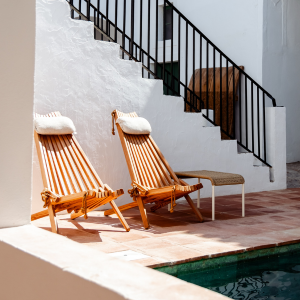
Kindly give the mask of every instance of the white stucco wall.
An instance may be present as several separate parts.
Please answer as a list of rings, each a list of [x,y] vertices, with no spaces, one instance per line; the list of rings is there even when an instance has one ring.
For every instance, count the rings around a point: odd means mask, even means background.
[[[0,148],[0,204],[1,208],[0,213],[0,227],[18,226],[29,223],[30,219],[30,215],[32,155],[32,141],[33,134],[32,130],[34,71],[35,19],[35,1],[32,0],[18,2],[12,1],[4,2],[1,9],[0,28],[1,45],[0,50]],[[19,21],[12,21],[12,18]]]
[[[287,162],[291,162],[300,161],[300,133],[299,135],[300,121],[299,115],[300,109],[300,38],[299,32],[300,30],[300,2],[297,0],[265,0],[264,5],[263,60],[263,85],[277,100],[277,105],[285,106],[287,111]]]
[[[162,81],[156,80],[141,79],[141,64],[119,59],[119,45],[93,40],[93,28],[91,23],[70,19],[68,4],[63,0],[37,0],[36,74],[35,83],[35,111],[42,114],[57,110],[74,120],[78,133],[77,138],[102,179],[114,189],[122,188],[127,191],[131,183],[124,156],[118,136],[111,136],[111,112],[116,109],[126,112],[136,111],[140,115],[148,119],[152,126],[154,139],[175,171],[183,170],[204,169],[242,174],[246,180],[246,192],[285,188],[287,182],[275,179],[271,184],[269,177],[269,167],[253,167],[253,154],[237,154],[237,141],[221,141],[219,127],[202,127],[203,122],[201,115],[184,113],[182,99],[163,95]],[[43,209],[40,197],[42,185],[37,156],[34,160],[34,169],[33,212]],[[241,186],[217,187],[217,195],[241,193]],[[203,197],[212,195],[210,183],[203,181],[205,187],[200,191]],[[118,206],[131,200],[127,194],[118,199]],[[195,183],[196,179],[189,182]]]

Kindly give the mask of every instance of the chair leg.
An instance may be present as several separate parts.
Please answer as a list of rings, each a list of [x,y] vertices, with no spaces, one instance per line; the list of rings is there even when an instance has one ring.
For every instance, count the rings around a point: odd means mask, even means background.
[[[245,217],[245,193],[244,184],[242,184],[242,217]]]
[[[109,202],[112,207],[112,208],[117,216],[118,216],[119,219],[126,231],[129,232],[130,230],[130,228],[127,223],[125,219],[120,211],[118,207],[113,200]]]
[[[199,210],[200,206],[200,188],[198,191],[197,203],[197,207]],[[198,182],[200,185],[200,178],[198,178]]]
[[[149,224],[147,217],[146,210],[145,210],[143,201],[141,197],[137,197],[136,199],[140,212],[145,229],[148,229],[150,227]]]
[[[187,196],[184,196],[190,206],[198,218],[200,222],[203,222],[203,218],[201,214],[197,208],[195,206],[192,200],[189,195],[185,195]]]
[[[52,205],[50,204],[48,207],[49,215],[51,226],[52,232],[57,234],[58,233],[59,233],[57,220],[56,216],[55,211]]]
[[[215,220],[215,187],[216,186],[212,185],[212,220]]]

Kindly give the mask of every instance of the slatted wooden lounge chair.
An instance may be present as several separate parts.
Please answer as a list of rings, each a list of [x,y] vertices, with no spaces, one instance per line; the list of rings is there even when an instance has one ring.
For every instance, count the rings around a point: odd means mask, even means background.
[[[187,201],[198,218],[201,223],[203,220],[202,215],[194,205],[193,201],[188,194],[198,190],[203,187],[201,183],[191,186],[178,178],[173,171],[150,135],[137,135],[127,134],[123,132],[119,124],[116,124],[128,167],[132,182],[133,189],[128,191],[134,202],[118,207],[122,211],[138,206],[140,211],[144,227],[149,229],[149,224],[144,206],[147,203],[156,203],[151,209],[153,212],[166,205],[170,204],[172,213],[176,204],[174,200],[184,197]],[[122,116],[126,116],[134,118],[139,116],[135,113],[125,114],[116,110],[112,113],[113,119],[113,127],[115,121]],[[114,210],[109,210],[104,213],[107,216],[114,213]]]
[[[114,191],[106,184],[103,183],[80,146],[74,135],[40,135],[35,130],[34,134],[36,147],[40,165],[44,188],[42,194],[42,199],[45,203],[44,207],[46,210],[31,215],[32,221],[49,215],[52,231],[58,234],[58,228],[56,218],[56,213],[65,210],[69,213],[74,212],[70,215],[72,220],[83,215],[87,218],[87,213],[94,210],[100,206],[109,203],[121,222],[125,229],[129,232],[130,228],[113,200],[124,194],[122,189]],[[58,111],[44,116],[36,115],[36,117],[56,117],[61,115]]]

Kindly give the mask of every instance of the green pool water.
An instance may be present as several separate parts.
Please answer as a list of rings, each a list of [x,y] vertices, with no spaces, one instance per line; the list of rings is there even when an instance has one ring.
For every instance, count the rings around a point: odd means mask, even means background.
[[[244,300],[265,300],[269,299],[274,300],[300,300],[300,251],[297,251],[289,253],[272,255],[242,261],[215,268],[201,270],[198,272],[194,270],[192,273],[176,274],[178,278],[212,290],[233,299]]]

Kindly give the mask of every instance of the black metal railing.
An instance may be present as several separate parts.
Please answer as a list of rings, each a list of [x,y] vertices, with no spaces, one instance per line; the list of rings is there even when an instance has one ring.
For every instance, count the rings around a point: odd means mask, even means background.
[[[245,150],[252,153],[259,160],[271,168],[267,158],[266,139],[266,106],[276,106],[276,100],[244,71],[243,67],[237,65],[182,14],[179,10],[166,0],[160,6],[158,0],[67,0],[71,7],[71,17],[94,22],[95,38],[120,44],[122,58],[129,59],[142,63],[144,77],[159,79],[163,79],[164,94],[168,95],[181,96],[184,100],[186,112],[202,112],[204,118],[214,125],[220,126],[222,139],[236,139],[239,146]]]

